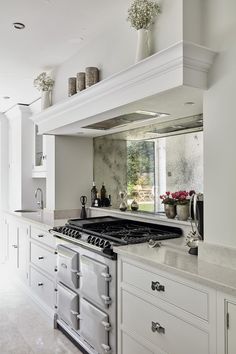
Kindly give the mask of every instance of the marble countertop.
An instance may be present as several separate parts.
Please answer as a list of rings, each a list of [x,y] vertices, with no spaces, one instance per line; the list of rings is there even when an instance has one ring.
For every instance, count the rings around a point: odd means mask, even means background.
[[[196,256],[190,255],[188,252],[188,248],[178,247],[173,241],[175,240],[169,240],[167,241],[163,241],[161,247],[153,248],[149,248],[148,243],[115,247],[114,249],[117,254],[127,257],[140,262],[143,264],[149,265],[158,269],[169,272],[171,274],[183,277],[187,279],[223,292],[236,297],[236,270],[205,261]]]
[[[49,212],[44,210],[39,210],[35,212],[24,213],[7,211],[4,211],[4,213],[18,218],[22,220],[23,221],[39,224],[45,228],[49,229],[55,226],[58,226],[63,225],[66,223],[67,219],[56,219],[53,212]]]

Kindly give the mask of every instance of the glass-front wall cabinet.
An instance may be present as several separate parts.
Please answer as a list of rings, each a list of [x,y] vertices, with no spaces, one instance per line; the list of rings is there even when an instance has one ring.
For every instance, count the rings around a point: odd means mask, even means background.
[[[33,164],[33,177],[44,177],[44,172],[46,172],[46,145],[45,138],[43,135],[39,135],[38,132],[38,127],[36,124],[34,127],[34,145]]]
[[[192,190],[203,193],[203,119],[201,114],[196,116],[180,119],[164,124],[157,124],[128,131],[94,139],[94,179],[99,191],[103,182],[106,186],[107,192],[112,198],[112,206],[118,209],[120,204],[119,191],[125,191],[127,195],[127,201],[129,206],[134,199],[138,202],[140,211],[151,212],[162,212],[164,209],[160,196],[167,191],[174,192],[181,190]]]

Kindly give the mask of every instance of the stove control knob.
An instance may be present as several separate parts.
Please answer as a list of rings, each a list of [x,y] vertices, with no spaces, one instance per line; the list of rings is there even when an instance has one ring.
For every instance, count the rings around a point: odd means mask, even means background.
[[[79,239],[81,236],[79,232],[80,231],[75,231],[74,233],[74,237],[77,239]]]
[[[95,240],[95,243],[93,243],[97,246],[99,246],[100,240],[101,239],[97,237]]]
[[[92,235],[88,236],[87,241],[89,243],[91,243],[91,240],[92,236],[90,236]]]
[[[95,243],[96,237],[94,236],[92,236],[90,242],[90,243],[94,245]]]
[[[101,248],[105,247],[104,246],[105,240],[104,239],[100,239],[99,246]]]
[[[110,242],[109,241],[105,241],[104,244],[104,248],[110,248],[111,246]]]

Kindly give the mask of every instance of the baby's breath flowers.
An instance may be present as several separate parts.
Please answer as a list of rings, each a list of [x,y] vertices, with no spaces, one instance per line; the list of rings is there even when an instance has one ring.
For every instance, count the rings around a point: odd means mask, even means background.
[[[34,81],[34,86],[40,91],[51,91],[53,87],[54,83],[54,81],[49,75],[48,77],[46,72],[42,72]]]
[[[150,0],[134,0],[134,1],[131,6],[128,10],[128,17],[127,19],[136,30],[143,29],[149,29],[149,28],[154,22],[155,17],[160,13],[160,7],[158,3],[154,1]]]

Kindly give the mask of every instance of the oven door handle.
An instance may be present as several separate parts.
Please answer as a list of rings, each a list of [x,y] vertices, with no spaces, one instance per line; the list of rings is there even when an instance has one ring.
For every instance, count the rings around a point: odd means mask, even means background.
[[[75,270],[71,269],[71,273],[73,273],[77,275],[77,277],[82,277],[82,273],[80,272],[77,271],[79,270]]]
[[[104,327],[106,331],[110,331],[111,329],[111,324],[109,322],[103,321],[101,322]]]
[[[110,282],[112,279],[111,275],[109,273],[103,272],[102,271],[101,276],[104,277],[105,281]]]
[[[109,354],[111,353],[111,347],[110,346],[105,344],[101,344],[102,347],[104,351],[104,353]]]
[[[77,317],[78,319],[79,317],[78,318],[79,314],[79,313],[75,311],[71,310],[70,309],[71,314]]]

